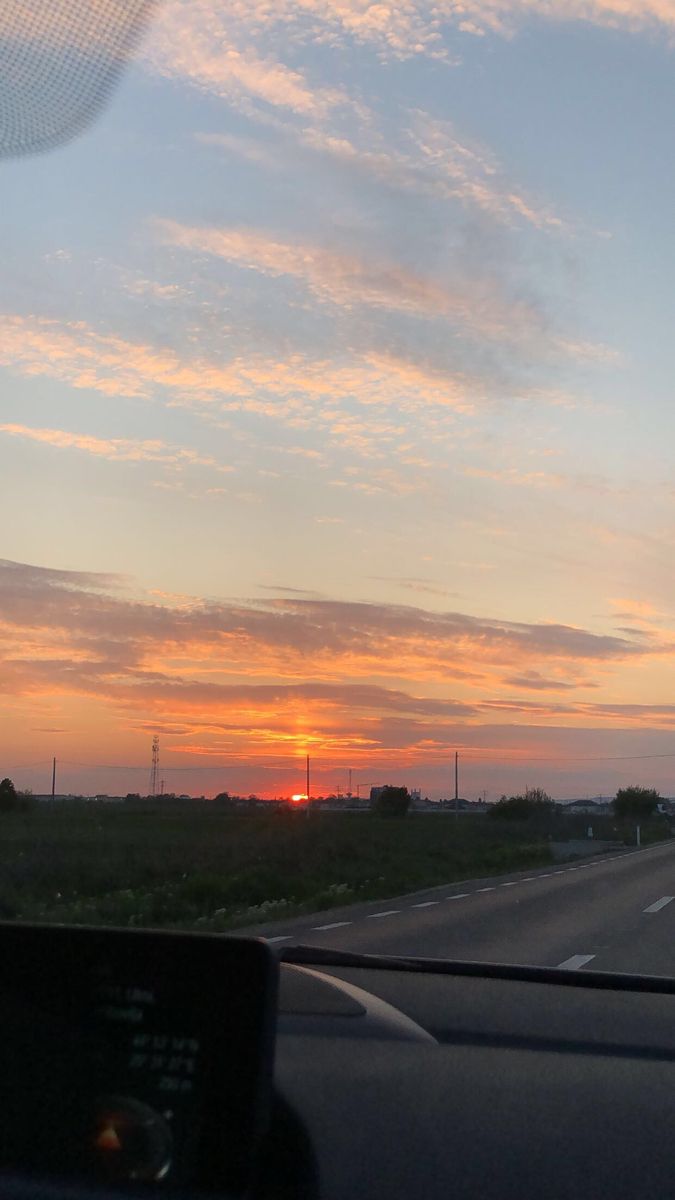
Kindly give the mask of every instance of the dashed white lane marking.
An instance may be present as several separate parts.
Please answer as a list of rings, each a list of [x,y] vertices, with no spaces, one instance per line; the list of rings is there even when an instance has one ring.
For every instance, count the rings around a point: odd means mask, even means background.
[[[622,854],[593,861],[518,880],[480,888],[470,893],[460,893],[444,897],[445,901],[459,900],[476,894],[494,891],[498,887],[510,887],[525,882],[530,882],[593,866],[599,866],[608,862],[617,861],[627,855]],[[577,969],[592,960],[593,956],[576,955],[560,964],[560,968]],[[675,899],[675,895],[662,898],[642,911],[646,913],[657,912]],[[312,931],[324,931],[351,925],[353,921],[341,921],[313,927]],[[398,914],[403,910],[387,910],[367,915],[365,919],[376,919]],[[271,944],[293,939],[296,935],[280,935],[264,939]],[[439,905],[440,901],[428,901],[411,905],[410,908],[422,908]]]
[[[576,970],[581,968],[593,959],[596,955],[585,955],[579,954],[571,957],[558,964],[558,969],[563,969]]]
[[[671,896],[664,896],[643,910],[644,913],[654,913],[659,911],[671,902],[675,897]]]

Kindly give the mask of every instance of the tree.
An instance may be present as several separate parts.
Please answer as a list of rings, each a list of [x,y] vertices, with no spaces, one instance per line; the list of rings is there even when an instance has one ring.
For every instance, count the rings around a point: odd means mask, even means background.
[[[388,785],[381,789],[380,793],[374,803],[374,810],[378,815],[387,816],[406,816],[410,803],[410,797],[407,787],[396,787]]]
[[[10,811],[19,807],[19,802],[16,790],[12,780],[8,778],[4,778],[0,783],[0,811]]]
[[[656,789],[633,785],[618,790],[613,803],[615,815],[619,817],[631,817],[645,820],[652,816],[662,798]]]
[[[488,810],[488,816],[493,819],[516,820],[527,820],[537,817],[548,817],[554,812],[555,805],[551,797],[542,788],[528,788],[524,793],[508,798],[504,796]]]
[[[228,792],[221,792],[214,797],[213,804],[225,809],[230,809],[235,807],[233,799]]]

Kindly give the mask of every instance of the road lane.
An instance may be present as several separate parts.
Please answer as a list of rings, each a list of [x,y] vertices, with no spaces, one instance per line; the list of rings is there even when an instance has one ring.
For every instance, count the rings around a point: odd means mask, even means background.
[[[296,944],[320,945],[366,953],[383,953],[549,965],[575,963],[570,969],[622,970],[675,975],[675,906],[669,903],[675,894],[675,843],[664,843],[638,851],[628,851],[535,872],[522,872],[499,879],[472,881],[369,904],[360,904],[241,931],[264,936],[281,949]]]

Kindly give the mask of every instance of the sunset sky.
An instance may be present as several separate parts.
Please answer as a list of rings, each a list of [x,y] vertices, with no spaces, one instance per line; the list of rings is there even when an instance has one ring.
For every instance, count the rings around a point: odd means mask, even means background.
[[[173,0],[160,4],[107,110],[87,132],[60,150],[0,164],[0,466],[4,516],[0,546],[0,775],[46,792],[56,754],[59,791],[147,791],[152,736],[159,733],[166,791],[288,793],[302,789],[305,753],[311,753],[316,794],[353,784],[404,783],[435,797],[453,793],[452,757],[460,750],[462,793],[472,799],[541,784],[558,798],[612,792],[622,783],[643,782],[675,795],[675,459],[673,251],[675,246],[675,0],[445,0],[369,5],[362,0]]]

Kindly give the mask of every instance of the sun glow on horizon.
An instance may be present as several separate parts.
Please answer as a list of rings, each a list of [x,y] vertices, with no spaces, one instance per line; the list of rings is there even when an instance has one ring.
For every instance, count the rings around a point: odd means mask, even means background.
[[[381,6],[188,4],[163,5],[104,120],[63,150],[3,165],[0,470],[12,508],[0,555],[0,771],[43,793],[56,756],[62,788],[113,794],[144,790],[152,735],[160,735],[167,789],[285,795],[302,778],[292,803],[347,790],[349,775],[404,783],[438,799],[453,792],[448,766],[458,750],[466,795],[507,792],[538,783],[560,798],[644,780],[669,792],[675,619],[672,592],[675,507],[670,446],[675,344],[670,331],[673,162],[658,151],[670,135],[675,95],[672,38],[654,39],[655,25],[673,33],[675,12],[665,0],[535,4],[532,0]]]

